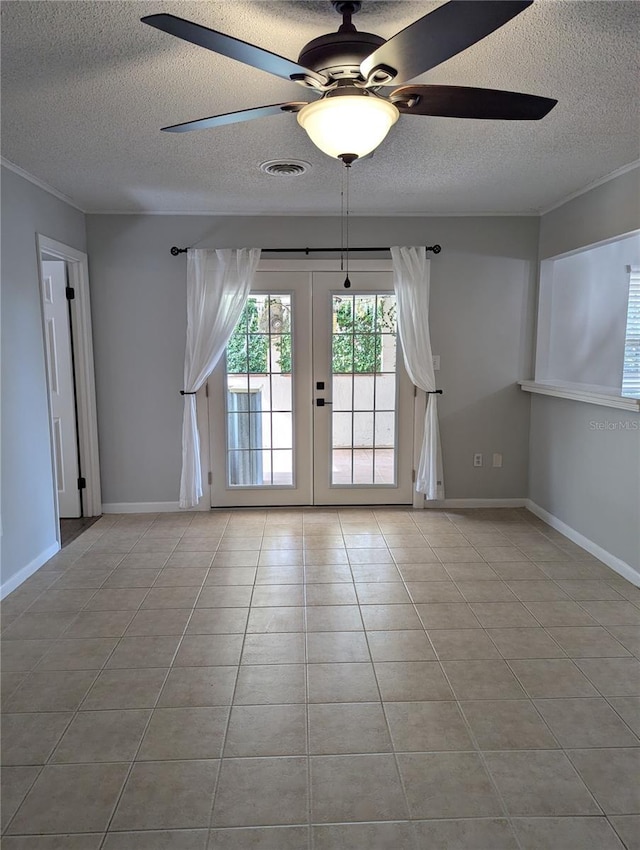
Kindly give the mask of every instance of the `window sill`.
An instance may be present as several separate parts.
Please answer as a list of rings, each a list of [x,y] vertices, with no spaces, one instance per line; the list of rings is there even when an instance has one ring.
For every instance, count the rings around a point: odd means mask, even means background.
[[[590,390],[585,387],[547,383],[541,383],[534,381],[518,381],[522,391],[572,400],[635,412],[640,412],[640,398],[616,395]]]

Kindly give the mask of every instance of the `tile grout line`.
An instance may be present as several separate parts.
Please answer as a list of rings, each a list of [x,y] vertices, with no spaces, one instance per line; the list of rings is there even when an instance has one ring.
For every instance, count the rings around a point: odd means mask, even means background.
[[[312,821],[313,802],[312,797],[311,762],[311,743],[310,714],[309,710],[310,702],[309,673],[309,652],[308,637],[309,639],[307,608],[307,576],[306,553],[304,545],[304,521],[302,527],[302,550],[301,555],[303,563],[303,597],[304,601],[303,612],[304,648],[305,724],[306,754],[307,800],[307,850],[313,850],[315,842]]]

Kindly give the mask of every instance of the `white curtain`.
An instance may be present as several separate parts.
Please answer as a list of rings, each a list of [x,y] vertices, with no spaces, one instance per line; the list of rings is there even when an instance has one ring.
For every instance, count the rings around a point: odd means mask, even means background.
[[[182,437],[182,469],[179,508],[194,508],[203,494],[200,463],[200,444],[197,423],[195,392],[200,389],[219,361],[247,300],[260,256],[260,249],[189,249],[187,253],[187,335],[184,371],[184,407]]]
[[[429,328],[429,303],[430,287],[429,264],[424,247],[391,247],[394,276],[394,286],[397,302],[398,332],[403,350],[405,366],[412,383],[424,392],[429,392],[425,418],[423,441],[415,486],[417,492],[424,493],[427,500],[444,499],[444,483],[437,411],[437,395],[433,394],[436,387]]]

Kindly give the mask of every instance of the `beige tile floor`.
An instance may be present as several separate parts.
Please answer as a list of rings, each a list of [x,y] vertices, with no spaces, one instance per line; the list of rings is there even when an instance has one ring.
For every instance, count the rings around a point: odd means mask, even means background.
[[[3,850],[446,850],[637,850],[640,846],[640,662],[640,591],[524,510],[417,512],[406,509],[313,509],[105,516],[5,600],[2,638],[3,771]]]

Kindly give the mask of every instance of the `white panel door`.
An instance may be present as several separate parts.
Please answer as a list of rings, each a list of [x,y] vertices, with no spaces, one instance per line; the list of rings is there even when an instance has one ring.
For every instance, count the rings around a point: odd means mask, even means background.
[[[226,354],[209,380],[209,410],[212,507],[241,506],[359,504],[412,504],[413,413],[413,389],[404,369],[396,331],[395,299],[391,271],[351,271],[351,289],[343,289],[345,274],[314,269],[299,263],[296,271],[259,271],[244,311],[227,347]]]
[[[64,261],[42,261],[42,276],[46,355],[50,389],[54,454],[60,518],[72,518],[81,516],[81,498],[78,483],[79,473],[71,338],[68,311],[68,304],[65,292],[67,284],[66,267]]]

